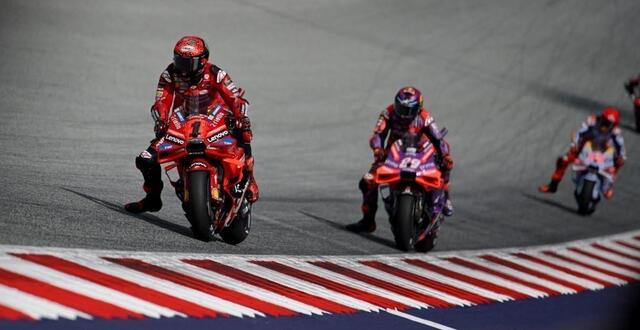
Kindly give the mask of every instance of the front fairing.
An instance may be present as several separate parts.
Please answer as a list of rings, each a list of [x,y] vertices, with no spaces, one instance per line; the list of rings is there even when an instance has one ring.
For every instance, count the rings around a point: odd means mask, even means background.
[[[414,182],[426,189],[438,189],[442,188],[443,184],[441,173],[436,165],[435,158],[435,149],[428,141],[416,146],[408,147],[404,147],[402,140],[397,140],[390,148],[388,155],[383,164],[377,169],[375,179],[378,184],[396,184],[400,182],[410,183]]]
[[[612,181],[614,179],[613,174],[615,170],[615,165],[614,161],[615,153],[615,149],[610,141],[605,144],[601,147],[598,147],[588,140],[585,144],[574,162],[572,168],[574,172],[574,180],[578,181],[581,177],[588,176],[600,176]]]

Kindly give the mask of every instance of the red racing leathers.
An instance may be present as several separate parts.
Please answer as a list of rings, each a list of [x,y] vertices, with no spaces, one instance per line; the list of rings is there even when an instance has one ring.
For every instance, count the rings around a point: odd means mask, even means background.
[[[172,111],[179,111],[186,116],[193,114],[208,114],[214,109],[221,106],[231,111],[237,123],[238,133],[238,138],[246,154],[246,167],[251,178],[248,195],[250,202],[255,202],[258,198],[258,188],[253,175],[253,159],[250,146],[252,135],[251,127],[247,112],[249,103],[243,98],[244,91],[237,87],[226,72],[220,68],[207,62],[201,75],[199,81],[193,82],[175,73],[173,62],[161,74],[157,88],[155,102],[151,109],[151,113],[156,123],[155,125],[156,139],[152,141],[150,146],[136,158],[136,166],[142,173],[145,181],[144,188],[147,193],[147,198],[151,196],[154,200],[158,200],[163,187],[161,179],[161,170],[157,160],[158,148],[160,143],[158,138],[164,135]]]
[[[363,177],[360,181],[359,187],[363,195],[362,209],[364,222],[371,223],[375,229],[374,219],[377,209],[378,191],[376,183],[373,180],[375,170],[383,163],[389,148],[395,141],[403,137],[407,132],[415,134],[423,134],[429,139],[435,148],[438,155],[439,165],[443,173],[443,177],[445,184],[445,193],[448,200],[449,179],[451,170],[453,166],[453,162],[449,153],[449,144],[442,138],[441,133],[434,119],[423,106],[413,120],[404,120],[394,114],[394,105],[389,105],[380,115],[375,127],[374,132],[370,139],[370,145],[374,154],[374,161],[370,169]]]

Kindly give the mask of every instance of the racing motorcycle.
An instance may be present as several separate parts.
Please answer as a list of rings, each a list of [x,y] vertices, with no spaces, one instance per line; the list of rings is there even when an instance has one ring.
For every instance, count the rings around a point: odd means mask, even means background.
[[[248,236],[251,225],[251,204],[245,199],[249,177],[245,171],[244,150],[239,145],[233,134],[235,123],[222,106],[217,106],[208,115],[195,114],[185,117],[179,108],[171,116],[166,134],[159,141],[159,163],[165,166],[165,172],[175,190],[195,236],[205,241],[210,241],[216,233],[227,243],[235,245],[243,241]]]
[[[637,87],[636,90],[628,94],[633,103],[634,108],[635,124],[636,132],[640,132],[640,97],[639,92]]]
[[[578,205],[578,213],[585,215],[593,213],[597,204],[608,187],[613,184],[615,176],[615,169],[614,162],[615,148],[611,139],[600,138],[587,141],[582,148],[572,167],[573,173],[573,180],[576,184],[574,195]]]
[[[400,250],[408,251],[414,248],[420,252],[430,251],[436,244],[438,231],[444,216],[442,212],[445,200],[443,176],[437,165],[435,148],[426,138],[420,139],[414,134],[408,134],[404,138],[396,140],[390,148],[384,163],[375,171],[374,180],[379,186],[381,196],[389,218],[396,245]],[[446,135],[446,130],[442,130],[442,136]]]

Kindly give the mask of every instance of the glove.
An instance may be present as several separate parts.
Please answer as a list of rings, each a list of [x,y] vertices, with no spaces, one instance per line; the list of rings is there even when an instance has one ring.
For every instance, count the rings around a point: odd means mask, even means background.
[[[454,163],[452,157],[448,154],[445,155],[438,159],[438,167],[439,167],[441,171],[450,171],[453,167]]]
[[[384,160],[385,156],[384,150],[381,148],[375,148],[374,147],[373,152],[374,161],[379,162],[383,160]]]
[[[245,131],[249,131],[251,128],[251,124],[249,118],[246,116],[245,116],[238,120],[238,124],[237,126],[240,130]]]
[[[163,121],[159,120],[155,121],[154,130],[157,139],[165,135],[168,128],[168,124]]]

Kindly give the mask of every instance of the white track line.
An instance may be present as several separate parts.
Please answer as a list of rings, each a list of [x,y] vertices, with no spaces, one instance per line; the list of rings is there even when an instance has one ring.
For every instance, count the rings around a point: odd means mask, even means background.
[[[386,311],[390,314],[404,318],[408,320],[440,330],[456,330],[456,329],[428,320],[406,313],[397,310],[391,309],[386,309]]]

